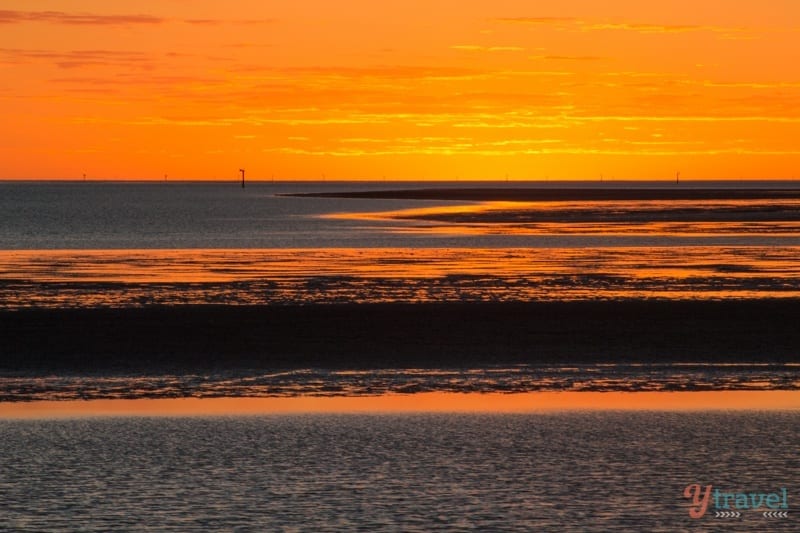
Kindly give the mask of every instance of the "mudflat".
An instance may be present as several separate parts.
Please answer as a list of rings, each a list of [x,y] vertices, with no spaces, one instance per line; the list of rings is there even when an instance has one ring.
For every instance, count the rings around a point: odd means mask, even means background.
[[[607,200],[611,201],[680,200],[740,200],[800,199],[800,186],[796,188],[691,188],[676,186],[632,188],[593,188],[589,187],[573,188],[515,187],[431,188],[333,192],[301,193],[287,194],[283,196],[308,197],[391,199],[462,201],[592,201]]]
[[[283,306],[243,306],[185,305],[114,309],[28,309],[0,312],[0,371],[33,374],[67,371],[86,372],[188,372],[233,369],[340,368],[472,367],[498,364],[656,362],[700,362],[719,363],[800,361],[800,301],[795,299],[713,300],[627,300],[551,302],[291,305]]]

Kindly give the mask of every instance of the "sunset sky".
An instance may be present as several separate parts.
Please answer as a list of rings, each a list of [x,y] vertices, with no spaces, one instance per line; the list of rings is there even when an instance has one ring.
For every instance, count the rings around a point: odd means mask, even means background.
[[[253,179],[459,179],[668,178],[680,170],[685,178],[800,178],[800,3],[795,0],[674,0],[666,3],[631,0],[533,2],[529,0],[285,0],[157,0],[4,0],[0,5],[0,179],[29,178],[162,179],[235,179],[242,166]]]

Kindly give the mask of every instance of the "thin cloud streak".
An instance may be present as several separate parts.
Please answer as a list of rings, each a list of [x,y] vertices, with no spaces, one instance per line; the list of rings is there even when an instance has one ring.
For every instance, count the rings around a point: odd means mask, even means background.
[[[0,24],[46,23],[52,24],[88,26],[102,26],[155,25],[177,21],[190,25],[205,26],[215,26],[227,24],[251,25],[275,23],[275,19],[190,19],[176,20],[145,14],[134,14],[112,15],[89,13],[78,13],[59,11],[26,11],[0,10]]]
[[[19,63],[44,61],[65,69],[88,66],[96,66],[123,65],[127,67],[134,66],[145,66],[150,59],[146,54],[140,52],[104,50],[77,50],[61,52],[50,50],[13,49],[1,48],[0,55],[5,62]]]
[[[110,25],[139,25],[144,24],[149,25],[163,23],[165,19],[149,15],[140,14],[132,15],[105,15],[85,13],[70,13],[59,11],[22,11],[0,10],[0,24],[14,24],[30,22],[73,25],[89,25],[93,26]]]
[[[471,144],[446,146],[429,146],[424,148],[394,147],[376,150],[354,148],[350,149],[308,149],[289,147],[266,148],[262,152],[307,156],[359,157],[368,156],[453,156],[512,157],[538,155],[588,155],[641,156],[709,156],[726,155],[775,156],[800,155],[800,151],[796,150],[720,149],[694,150],[650,150],[638,148],[630,149],[610,149],[573,147],[529,149],[497,150],[477,148]]]
[[[554,60],[559,61],[599,61],[605,59],[604,57],[596,56],[577,56],[555,55],[546,55],[544,56],[533,56],[532,59]]]
[[[580,23],[580,19],[569,17],[503,17],[491,19],[496,22],[516,24],[529,25],[566,25]]]
[[[547,26],[562,30],[579,31],[583,32],[592,31],[627,31],[644,34],[673,34],[693,32],[709,32],[723,34],[730,37],[747,35],[750,31],[746,28],[709,25],[675,24],[642,23],[638,22],[618,22],[594,21],[568,17],[506,17],[492,19],[496,23],[538,26]]]
[[[493,46],[471,45],[454,45],[449,48],[456,50],[479,52],[516,52],[525,51],[525,48],[517,46]]]
[[[181,21],[186,24],[200,26],[216,26],[228,24],[247,25],[272,24],[277,21],[274,19],[238,19],[234,20],[222,19],[185,19]]]

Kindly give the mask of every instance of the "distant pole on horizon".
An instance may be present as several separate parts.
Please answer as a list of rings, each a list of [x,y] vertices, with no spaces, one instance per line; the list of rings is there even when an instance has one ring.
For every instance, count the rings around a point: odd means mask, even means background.
[[[680,176],[680,172],[679,170],[676,174],[676,184],[680,183],[679,182]]]
[[[83,175],[83,180],[84,182],[87,181],[87,177],[85,173]]]
[[[245,189],[245,169],[239,169],[239,171],[241,174],[241,188]]]

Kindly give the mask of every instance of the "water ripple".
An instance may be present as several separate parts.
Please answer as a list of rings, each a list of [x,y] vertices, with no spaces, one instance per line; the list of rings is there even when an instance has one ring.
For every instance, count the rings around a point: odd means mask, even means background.
[[[50,421],[0,421],[0,507],[0,529],[18,531],[80,530],[85,531],[442,531],[465,530],[506,531],[676,531],[738,528],[750,531],[796,531],[796,499],[800,467],[796,453],[798,413],[636,413],[600,412],[527,415],[321,415],[199,418],[117,418]],[[789,492],[790,519],[766,521],[757,511],[746,512],[735,522],[706,517],[693,521],[688,514],[689,502],[682,497],[684,486],[698,482],[731,491],[774,492],[785,486]]]

